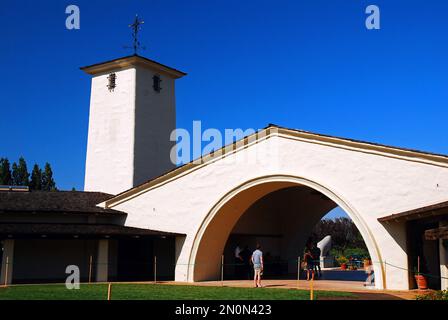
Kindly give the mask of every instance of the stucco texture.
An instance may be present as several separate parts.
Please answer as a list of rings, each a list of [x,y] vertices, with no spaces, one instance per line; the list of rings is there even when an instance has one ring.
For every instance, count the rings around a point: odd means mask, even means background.
[[[176,281],[198,281],[218,278],[220,258],[228,236],[240,217],[254,202],[270,193],[289,187],[306,186],[322,193],[348,213],[362,234],[374,263],[377,288],[398,289],[409,289],[408,272],[399,268],[407,268],[408,264],[405,243],[405,229],[394,229],[377,221],[379,217],[443,201],[448,193],[448,170],[446,165],[384,153],[352,148],[330,143],[325,144],[312,140],[305,140],[283,135],[271,135],[266,139],[261,139],[235,152],[197,166],[178,175],[111,204],[111,208],[129,213],[125,225],[188,234],[179,246],[176,270]],[[316,218],[310,214],[310,221]]]

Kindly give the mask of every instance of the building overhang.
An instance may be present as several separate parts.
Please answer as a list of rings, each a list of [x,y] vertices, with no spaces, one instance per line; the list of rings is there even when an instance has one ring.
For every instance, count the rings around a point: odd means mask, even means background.
[[[402,222],[432,218],[443,220],[448,220],[448,201],[438,203],[431,205],[407,211],[378,218],[378,221],[383,223],[398,222]]]
[[[177,79],[182,77],[186,75],[186,73],[176,69],[167,66],[150,59],[140,56],[136,55],[132,55],[112,60],[83,67],[79,68],[88,74],[93,75],[102,74],[116,71],[126,69],[132,67],[139,66],[145,68],[150,69],[159,73],[164,74],[172,78]]]
[[[428,240],[437,240],[441,239],[444,240],[448,240],[448,226],[444,226],[438,228],[426,230],[425,233],[425,239]]]
[[[135,238],[146,237],[156,237],[160,238],[186,236],[183,234],[159,231],[154,230],[130,227],[119,225],[95,224],[59,224],[37,223],[0,223],[0,236],[4,238],[18,238],[27,237],[36,238],[59,237],[66,237],[75,238],[79,237],[83,238],[88,237],[98,238],[131,237]]]

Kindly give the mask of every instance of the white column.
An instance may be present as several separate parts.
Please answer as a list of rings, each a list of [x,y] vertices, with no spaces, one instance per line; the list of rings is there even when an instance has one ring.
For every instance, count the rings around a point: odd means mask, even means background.
[[[184,282],[189,281],[193,281],[188,279],[188,264],[189,262],[187,252],[186,250],[183,250],[185,241],[187,239],[183,236],[180,236],[175,238],[175,264],[176,262],[175,269],[175,281]]]
[[[11,284],[12,282],[13,269],[14,247],[14,240],[12,239],[7,239],[3,241],[3,255],[1,268],[0,281],[0,285]],[[7,262],[8,260],[8,264],[7,266]]]
[[[440,273],[442,278],[441,281],[441,289],[444,290],[448,290],[448,240],[445,240],[439,239],[439,246],[440,268]],[[439,227],[448,226],[448,222],[439,222]],[[445,241],[445,245],[447,246],[444,246],[444,240]]]
[[[98,240],[98,249],[97,260],[96,281],[99,282],[107,282],[108,280],[108,258],[109,244],[109,240],[107,239],[100,239],[102,240]]]

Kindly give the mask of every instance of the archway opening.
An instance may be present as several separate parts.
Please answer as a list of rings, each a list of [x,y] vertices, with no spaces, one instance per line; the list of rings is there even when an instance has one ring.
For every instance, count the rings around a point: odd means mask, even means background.
[[[261,243],[270,265],[266,266],[266,276],[273,277],[292,277],[297,278],[298,257],[302,257],[306,243],[312,234],[313,229],[320,220],[334,208],[342,207],[353,220],[366,242],[370,254],[373,258],[378,257],[374,243],[369,234],[368,229],[359,227],[362,223],[355,213],[347,211],[348,206],[338,198],[335,202],[335,196],[311,182],[301,183],[286,179],[281,181],[255,182],[249,183],[230,193],[219,202],[210,212],[197,235],[190,260],[195,265],[189,272],[190,279],[194,281],[213,280],[219,280],[224,270],[224,276],[227,280],[244,276],[244,271],[235,270],[235,249],[238,244],[243,250],[246,245],[250,251],[257,243]],[[223,271],[221,263],[223,255],[225,267]],[[382,279],[380,274],[377,281]]]

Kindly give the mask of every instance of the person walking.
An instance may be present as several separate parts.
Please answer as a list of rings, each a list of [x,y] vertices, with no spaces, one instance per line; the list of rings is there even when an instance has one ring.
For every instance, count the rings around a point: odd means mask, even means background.
[[[304,260],[306,265],[307,281],[311,280],[309,279],[314,279],[314,264],[313,257],[309,248],[308,247],[305,251],[304,256]]]
[[[365,266],[364,266],[367,277],[365,281],[364,286],[369,286],[367,287],[374,286],[375,277],[374,276],[374,271],[372,263],[370,259],[369,259]]]
[[[311,250],[311,254],[313,259],[313,263],[314,271],[318,279],[319,278],[320,278],[322,274],[320,263],[320,261],[321,249],[317,246],[316,242],[315,244],[314,242]]]
[[[261,246],[257,243],[256,249],[252,254],[251,261],[253,265],[254,269],[254,286],[257,287],[262,287],[261,281],[261,277],[263,272],[264,265],[263,264],[263,254],[261,250]]]

